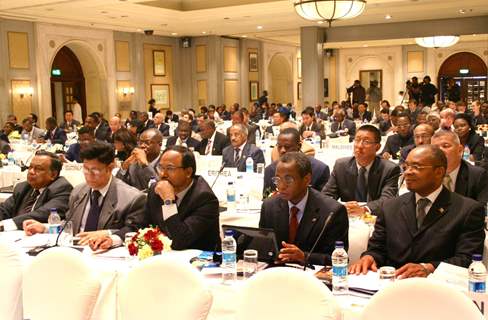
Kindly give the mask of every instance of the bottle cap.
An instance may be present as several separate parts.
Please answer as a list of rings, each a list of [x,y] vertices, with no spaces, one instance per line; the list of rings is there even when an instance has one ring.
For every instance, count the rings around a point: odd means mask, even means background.
[[[225,236],[233,236],[234,232],[233,230],[228,229],[226,230],[225,231]]]
[[[55,208],[50,208],[50,212],[54,212],[58,210]]]
[[[335,247],[338,248],[344,248],[344,242],[342,241],[336,241],[335,243]]]
[[[472,257],[472,260],[475,261],[482,261],[482,255],[478,254],[474,254]]]

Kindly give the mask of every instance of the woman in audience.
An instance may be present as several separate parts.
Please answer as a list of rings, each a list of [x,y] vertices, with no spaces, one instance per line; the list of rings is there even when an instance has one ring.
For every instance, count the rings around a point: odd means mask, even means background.
[[[131,110],[128,118],[127,118],[125,122],[125,125],[128,129],[130,126],[130,122],[133,120],[138,118],[138,112],[134,110],[132,110],[132,112]]]
[[[460,140],[461,144],[468,147],[470,152],[470,157],[468,158],[472,161],[479,161],[482,159],[484,150],[484,138],[477,134],[475,126],[473,125],[473,121],[471,116],[467,114],[463,113],[458,113],[455,118],[453,125],[454,129]]]
[[[114,147],[116,151],[116,157],[121,161],[125,161],[131,154],[133,150],[137,145],[137,140],[135,136],[125,128],[118,129],[113,135]]]

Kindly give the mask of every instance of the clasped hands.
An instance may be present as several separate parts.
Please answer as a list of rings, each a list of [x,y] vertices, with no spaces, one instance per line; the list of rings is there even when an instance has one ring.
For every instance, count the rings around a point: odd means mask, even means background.
[[[394,276],[398,279],[402,279],[414,277],[426,277],[435,270],[434,266],[429,263],[424,264],[416,263],[408,263],[397,269]],[[375,261],[373,257],[369,255],[364,255],[360,260],[353,264],[349,268],[349,273],[359,275],[360,273],[365,274],[370,270],[377,273],[378,268]]]
[[[138,163],[144,166],[146,166],[149,164],[146,153],[143,149],[138,148],[134,148],[134,149],[129,157],[123,162],[121,166],[123,170],[128,170],[129,166],[134,163]]]

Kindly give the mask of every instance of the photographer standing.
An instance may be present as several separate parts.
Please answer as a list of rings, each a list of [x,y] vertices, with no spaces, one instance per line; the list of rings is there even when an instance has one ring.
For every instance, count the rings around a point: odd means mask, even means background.
[[[420,102],[423,103],[424,107],[430,107],[435,101],[435,96],[438,92],[438,90],[434,85],[430,83],[431,79],[428,75],[424,77],[423,82],[420,86]]]
[[[351,87],[347,88],[347,92],[349,96],[350,96],[352,92],[352,104],[358,103],[363,103],[365,102],[366,92],[365,88],[361,86],[361,84],[359,80],[355,80],[353,85]]]

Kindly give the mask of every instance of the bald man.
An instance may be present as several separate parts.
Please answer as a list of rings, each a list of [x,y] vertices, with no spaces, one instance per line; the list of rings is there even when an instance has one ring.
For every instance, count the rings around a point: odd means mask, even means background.
[[[420,124],[416,126],[413,132],[414,144],[409,145],[401,149],[400,154],[400,158],[399,162],[400,164],[404,163],[410,151],[414,149],[417,146],[431,143],[431,139],[434,133],[433,127],[429,124],[423,123],[425,124]]]

